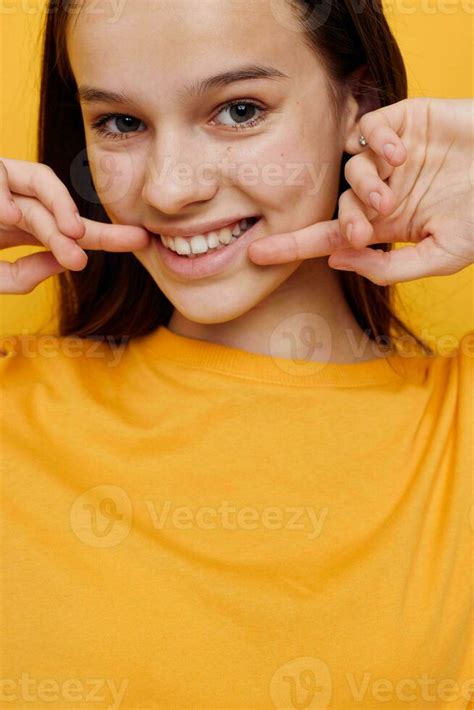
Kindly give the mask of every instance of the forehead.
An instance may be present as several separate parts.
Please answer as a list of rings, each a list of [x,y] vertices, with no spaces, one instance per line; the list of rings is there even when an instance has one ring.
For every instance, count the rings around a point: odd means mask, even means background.
[[[284,28],[289,29],[293,18],[289,0],[78,0],[69,0],[70,4],[68,11],[69,16],[75,19],[76,28],[94,28],[98,33],[106,26],[119,32],[127,28],[133,33],[138,29],[149,36],[158,32],[163,39],[196,39],[203,35],[208,37],[218,30],[225,32],[241,30],[255,34],[262,29],[271,30],[279,36]]]
[[[315,71],[315,57],[304,42],[301,30],[287,0],[82,0],[78,10],[70,14],[67,27],[67,48],[74,74],[82,80],[99,77],[105,82],[136,80],[138,70],[141,82],[150,81],[166,90],[176,89],[176,82],[185,85],[190,78],[215,73],[217,68],[224,70],[247,61],[268,64],[291,76],[297,75],[306,61],[311,60]]]

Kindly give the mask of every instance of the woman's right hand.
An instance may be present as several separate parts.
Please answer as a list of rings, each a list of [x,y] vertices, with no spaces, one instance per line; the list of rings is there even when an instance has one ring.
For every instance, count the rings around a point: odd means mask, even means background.
[[[0,294],[23,294],[31,292],[37,285],[54,274],[68,270],[79,271],[86,266],[88,257],[83,249],[125,252],[141,249],[147,245],[149,236],[146,230],[138,226],[107,224],[80,217],[75,203],[66,187],[50,167],[40,163],[4,158],[0,158],[0,249],[24,245],[45,246],[49,251],[39,252],[22,257],[13,262],[0,261]]]

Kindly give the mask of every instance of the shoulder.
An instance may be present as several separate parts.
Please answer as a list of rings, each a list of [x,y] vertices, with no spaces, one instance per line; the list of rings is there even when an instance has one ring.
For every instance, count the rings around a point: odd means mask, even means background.
[[[105,410],[112,411],[122,401],[118,395],[123,387],[129,392],[128,377],[124,376],[130,359],[125,347],[119,352],[104,341],[53,335],[26,335],[0,336],[0,428],[12,451],[30,450],[34,440],[38,444],[38,434],[46,440],[57,440],[57,436],[67,428],[76,426],[86,418],[94,421],[94,412],[103,418]]]
[[[458,389],[458,396],[467,411],[470,411],[472,417],[471,422],[474,421],[474,399],[473,395],[474,389],[474,330],[465,334],[461,339],[453,360],[453,367]]]
[[[471,426],[474,419],[474,329],[455,340],[450,335],[444,342],[442,337],[437,344],[438,348],[438,353],[432,362],[430,371],[433,386],[440,404],[448,411],[452,412],[453,418],[463,425],[467,424],[467,431]]]
[[[449,347],[449,341],[445,349],[443,342],[440,342],[438,359],[449,373],[450,378],[454,380],[461,391],[465,391],[466,387],[473,384],[474,372],[474,330],[465,333],[457,342],[454,348]],[[470,393],[473,393],[471,388]]]
[[[474,330],[467,333],[462,337],[458,348],[456,354],[458,365],[464,377],[472,377],[474,366]]]

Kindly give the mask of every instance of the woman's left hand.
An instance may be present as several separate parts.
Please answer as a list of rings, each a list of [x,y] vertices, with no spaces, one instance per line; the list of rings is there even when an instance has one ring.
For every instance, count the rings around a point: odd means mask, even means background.
[[[360,132],[369,143],[346,162],[344,175],[351,187],[340,195],[338,203],[338,219],[320,222],[297,231],[273,235],[255,241],[249,248],[249,256],[256,264],[276,264],[330,255],[329,267],[353,271],[382,286],[432,276],[449,275],[460,271],[474,262],[474,223],[473,194],[474,176],[473,147],[473,100],[467,99],[410,98],[365,114],[359,120]],[[381,242],[410,242],[412,246],[387,251],[367,247]],[[391,142],[395,147],[390,158],[385,155],[383,146]],[[379,193],[381,200],[377,209],[369,196],[374,192]],[[352,222],[352,233],[347,229]]]

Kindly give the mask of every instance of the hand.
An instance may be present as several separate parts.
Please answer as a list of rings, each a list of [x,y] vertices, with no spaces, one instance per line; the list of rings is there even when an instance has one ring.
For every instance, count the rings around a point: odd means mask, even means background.
[[[456,273],[474,262],[473,190],[474,176],[473,151],[473,100],[467,99],[410,98],[365,114],[359,120],[360,132],[367,140],[368,146],[362,147],[352,139],[346,150],[354,156],[347,161],[344,175],[351,187],[339,196],[337,219],[318,223],[297,231],[266,237],[251,243],[248,256],[257,264],[274,264],[329,255],[328,266],[353,271],[382,286],[422,278]],[[386,251],[372,249],[367,246],[383,242],[412,242],[415,246]],[[389,142],[395,146],[391,157],[384,155],[384,146]],[[380,204],[376,207],[369,197],[372,192],[380,193]]]
[[[88,257],[83,249],[125,252],[143,248],[149,241],[149,234],[141,227],[103,223],[80,217],[76,206],[67,188],[48,166],[39,163],[4,158],[0,160],[0,249],[27,244],[48,247],[50,251],[36,253],[23,257],[12,263],[0,260],[0,294],[22,294],[30,292],[41,282],[52,275],[67,270],[81,270],[86,266]]]

